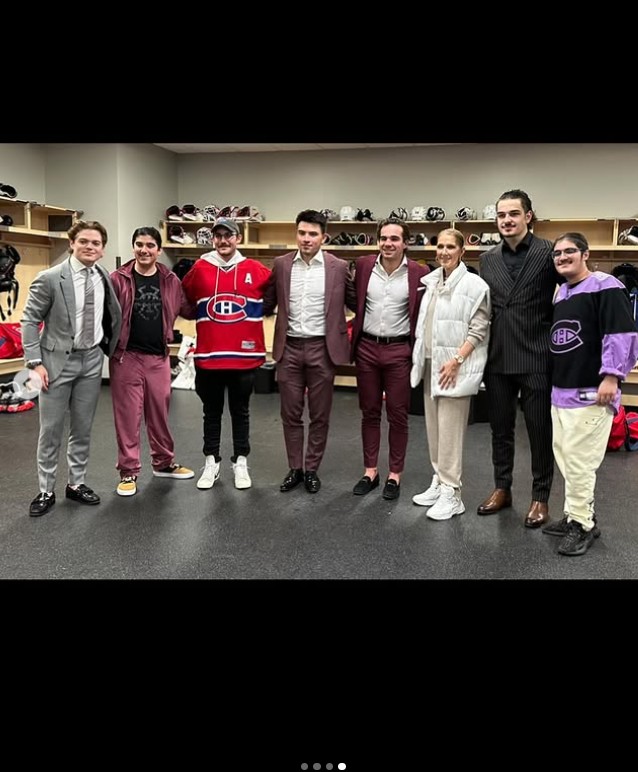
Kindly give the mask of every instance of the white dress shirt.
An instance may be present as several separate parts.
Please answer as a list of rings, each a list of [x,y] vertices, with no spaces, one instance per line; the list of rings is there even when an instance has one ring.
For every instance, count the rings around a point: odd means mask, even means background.
[[[287,334],[293,337],[302,337],[325,336],[325,265],[323,253],[320,249],[307,264],[298,251],[293,259],[291,275],[288,322]]]
[[[396,337],[410,334],[408,270],[408,258],[404,256],[402,262],[396,270],[390,274],[384,270],[380,254],[372,270],[367,290],[366,303],[366,310],[363,327],[363,331],[374,336],[387,337]]]

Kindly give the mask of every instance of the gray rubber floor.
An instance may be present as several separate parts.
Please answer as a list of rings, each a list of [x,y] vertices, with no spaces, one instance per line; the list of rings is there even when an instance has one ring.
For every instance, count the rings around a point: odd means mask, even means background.
[[[87,484],[103,497],[101,505],[91,508],[65,499],[66,461],[61,459],[55,508],[41,519],[28,517],[28,504],[38,491],[35,464],[38,427],[38,409],[15,415],[0,414],[0,441],[4,471],[0,499],[0,578],[151,579],[621,579],[638,578],[638,453],[608,454],[598,476],[597,513],[602,535],[583,557],[568,558],[556,554],[558,540],[522,526],[531,488],[529,449],[523,421],[519,415],[513,508],[491,517],[477,517],[475,508],[493,488],[489,424],[477,422],[467,428],[463,498],[467,512],[444,523],[428,520],[424,509],[413,505],[410,497],[428,486],[431,475],[422,416],[411,416],[407,464],[398,501],[384,502],[379,488],[364,497],[353,497],[352,488],[363,472],[357,394],[343,389],[335,392],[329,445],[319,474],[323,489],[312,496],[301,487],[283,495],[278,488],[288,468],[279,418],[279,394],[255,394],[252,399],[252,453],[248,459],[254,487],[243,491],[235,490],[230,462],[230,420],[225,416],[221,478],[210,491],[199,491],[194,485],[203,462],[200,401],[194,392],[174,391],[171,412],[178,462],[197,470],[195,480],[178,481],[152,478],[146,441],[137,495],[127,498],[117,496],[116,450],[109,386],[104,385],[94,426]],[[562,517],[563,481],[557,471],[549,508],[554,518]],[[387,444],[383,438],[381,474],[386,477]]]

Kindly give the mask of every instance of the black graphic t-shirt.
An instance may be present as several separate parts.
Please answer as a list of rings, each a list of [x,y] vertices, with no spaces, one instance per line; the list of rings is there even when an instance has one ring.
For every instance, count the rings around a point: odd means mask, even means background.
[[[131,318],[131,326],[127,349],[155,355],[164,355],[165,351],[163,331],[161,294],[160,289],[160,275],[158,270],[153,276],[143,276],[133,271],[136,286],[134,303]]]

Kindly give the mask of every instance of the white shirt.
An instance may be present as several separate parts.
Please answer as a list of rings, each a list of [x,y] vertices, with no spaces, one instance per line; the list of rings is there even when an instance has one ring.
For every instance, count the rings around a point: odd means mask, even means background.
[[[78,345],[83,331],[83,323],[85,296],[86,267],[76,258],[70,255],[70,265],[72,270],[76,310],[75,315],[75,325],[76,333],[74,339],[74,345]],[[97,345],[102,341],[104,334],[102,325],[103,319],[105,296],[105,288],[104,283],[98,272],[97,268],[91,266],[90,271],[92,275],[95,297],[94,329],[93,346]]]
[[[325,336],[325,265],[323,253],[320,249],[306,264],[298,250],[293,260],[292,265],[290,290],[288,324],[287,335],[300,338],[318,336]]]
[[[382,337],[396,337],[410,334],[408,270],[408,258],[404,255],[402,262],[396,270],[389,275],[384,269],[379,255],[372,271],[368,285],[366,300],[366,310],[363,327],[363,331],[369,334]]]

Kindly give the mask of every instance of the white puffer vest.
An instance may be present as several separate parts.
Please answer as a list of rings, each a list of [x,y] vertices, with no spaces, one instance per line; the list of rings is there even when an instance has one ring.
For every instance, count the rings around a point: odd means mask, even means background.
[[[425,362],[425,343],[424,339],[425,321],[429,305],[436,292],[437,297],[432,328],[432,365],[431,396],[457,397],[470,396],[478,392],[487,360],[489,332],[459,368],[456,386],[442,390],[438,383],[440,367],[452,358],[467,339],[470,321],[487,295],[489,307],[489,288],[485,281],[475,274],[468,271],[464,263],[460,263],[440,290],[438,286],[442,273],[442,267],[420,279],[427,289],[421,304],[416,329],[416,338],[412,356],[411,386],[416,387],[423,377]]]

